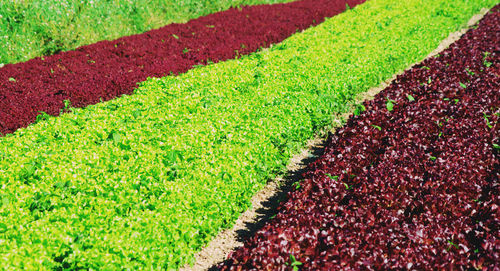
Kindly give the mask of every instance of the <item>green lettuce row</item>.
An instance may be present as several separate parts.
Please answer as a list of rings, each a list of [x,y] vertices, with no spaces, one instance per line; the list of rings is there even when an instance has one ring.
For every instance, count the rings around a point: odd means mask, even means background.
[[[95,105],[43,121],[0,139],[0,268],[40,269],[69,268],[116,269],[158,268],[173,269],[193,261],[193,254],[214,237],[221,229],[230,227],[241,213],[249,207],[250,198],[272,177],[283,170],[289,158],[320,129],[331,124],[336,115],[351,110],[357,95],[387,79],[410,64],[421,60],[451,32],[456,30],[483,7],[491,7],[497,1],[435,0],[371,0],[318,26],[297,34],[273,48],[238,59],[194,69],[180,76],[148,80],[139,87],[135,94]]]

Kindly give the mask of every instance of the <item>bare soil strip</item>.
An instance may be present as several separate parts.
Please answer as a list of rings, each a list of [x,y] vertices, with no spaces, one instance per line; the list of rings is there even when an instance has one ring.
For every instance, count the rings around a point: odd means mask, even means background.
[[[196,260],[194,266],[186,266],[180,270],[184,271],[193,270],[216,270],[215,265],[223,261],[232,250],[243,245],[243,241],[247,238],[251,236],[269,220],[273,215],[280,201],[285,199],[286,195],[291,189],[293,184],[301,179],[301,176],[307,164],[313,161],[323,152],[325,141],[327,137],[326,135],[342,125],[352,112],[338,116],[334,123],[334,127],[330,131],[321,133],[319,136],[309,141],[304,149],[298,154],[291,158],[290,162],[287,167],[287,172],[284,176],[280,176],[270,182],[259,192],[252,199],[252,207],[242,214],[235,223],[233,228],[223,231],[195,256]],[[489,9],[482,9],[479,13],[472,17],[464,28],[458,31],[452,33],[444,40],[440,43],[438,47],[427,56],[427,58],[432,57],[449,47],[452,43],[456,41],[471,27],[482,19]],[[371,100],[377,94],[388,86],[399,75],[405,71],[401,71],[388,80],[382,83],[378,86],[370,89],[358,97],[358,101]],[[407,71],[416,64],[421,63],[419,61],[408,67]]]

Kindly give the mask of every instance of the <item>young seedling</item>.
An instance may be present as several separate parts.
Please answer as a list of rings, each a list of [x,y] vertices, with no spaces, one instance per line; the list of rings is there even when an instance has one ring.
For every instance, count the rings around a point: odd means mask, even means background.
[[[493,64],[485,59],[492,53],[488,52],[484,52],[483,55],[483,62],[484,66],[486,66],[488,68]]]
[[[395,101],[391,100],[392,99],[387,99],[386,106],[387,109],[390,113],[393,110]]]
[[[178,40],[179,38],[180,37],[175,34],[172,34],[173,37]]]
[[[449,246],[447,250],[448,252],[452,246],[456,248],[457,249],[459,249],[459,246],[453,243],[452,240],[448,240]]]
[[[296,259],[291,253],[290,255],[290,262],[291,262],[290,264],[293,269],[293,271],[297,271],[299,270],[299,266],[303,264],[300,261],[296,260]]]
[[[12,77],[11,76],[8,80],[11,82],[16,82],[16,79]]]
[[[415,99],[412,95],[408,94],[407,97],[410,102],[416,101],[415,100]]]
[[[376,125],[370,125],[376,129],[379,129],[377,130],[381,131],[381,127]]]
[[[72,109],[71,101],[67,99],[63,101],[63,104],[64,106],[62,110],[60,110],[60,113],[63,114],[63,113],[68,111]]]
[[[337,181],[338,181],[338,178],[340,177],[336,176],[332,176],[331,174],[327,173],[325,173],[325,177],[326,176],[332,180]],[[346,190],[349,190],[350,189],[349,185],[344,182],[341,183],[345,186]]]
[[[468,75],[473,76],[475,75],[475,73],[471,71],[467,68],[465,69]]]
[[[338,176],[334,176],[328,173],[325,173],[326,176],[331,179],[335,181],[337,181],[339,177]]]
[[[462,88],[465,89],[467,88],[467,85],[461,82],[459,83]]]
[[[487,127],[491,129],[493,128],[493,124],[492,126],[489,120],[489,116],[487,115],[485,115],[487,114],[483,112],[483,116],[486,122]]]

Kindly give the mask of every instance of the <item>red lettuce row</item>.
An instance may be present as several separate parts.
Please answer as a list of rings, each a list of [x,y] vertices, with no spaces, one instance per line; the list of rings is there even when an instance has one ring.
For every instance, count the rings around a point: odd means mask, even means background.
[[[41,111],[50,115],[58,115],[65,106],[65,100],[69,100],[74,107],[82,107],[125,94],[130,94],[138,83],[150,77],[158,77],[185,72],[194,66],[225,60],[253,52],[258,49],[281,41],[298,31],[323,22],[325,17],[331,17],[345,10],[347,5],[352,7],[366,0],[304,0],[291,3],[243,7],[201,17],[184,24],[173,24],[141,34],[122,38],[112,41],[105,41],[48,57],[34,59],[24,63],[10,64],[0,69],[0,133],[11,133],[34,122]]]
[[[498,6],[482,20],[477,28],[470,30],[458,41],[438,56],[426,60],[400,76],[373,100],[364,104],[366,111],[350,118],[347,125],[329,137],[324,154],[308,168],[298,190],[290,192],[288,201],[281,205],[277,215],[235,252],[219,268],[226,270],[254,269],[259,270],[283,270],[287,269],[322,270],[479,269],[497,270],[500,266],[500,241],[499,237],[500,205],[500,145],[500,8]]]

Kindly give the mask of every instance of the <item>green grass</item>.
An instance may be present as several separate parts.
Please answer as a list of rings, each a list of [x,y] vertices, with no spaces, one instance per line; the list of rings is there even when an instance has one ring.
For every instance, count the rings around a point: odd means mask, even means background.
[[[250,199],[270,178],[283,171],[289,158],[322,128],[331,124],[336,115],[352,110],[357,95],[387,79],[410,64],[421,60],[446,37],[465,23],[484,6],[492,6],[497,1],[433,0],[371,0],[318,26],[297,34],[270,49],[238,59],[198,68],[179,76],[146,80],[134,94],[44,120],[0,139],[0,268],[29,269],[86,268],[112,270],[117,269],[173,269],[193,261],[193,254],[209,241],[222,229],[230,227],[241,213],[249,207]]]
[[[15,63],[25,61],[35,57],[73,49],[79,46],[93,43],[102,40],[116,39],[122,36],[140,33],[174,22],[180,23],[201,16],[239,6],[269,3],[290,2],[291,0],[153,0],[57,0],[0,0],[0,54],[0,64]]]

